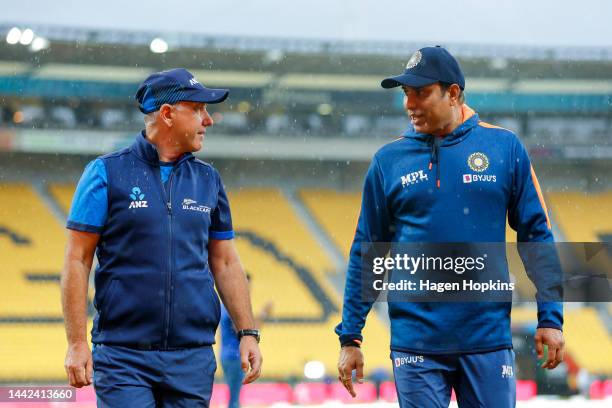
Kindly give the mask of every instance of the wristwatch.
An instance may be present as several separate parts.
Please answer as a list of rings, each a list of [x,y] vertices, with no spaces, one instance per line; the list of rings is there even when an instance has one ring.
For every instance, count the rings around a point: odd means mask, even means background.
[[[245,336],[251,336],[255,337],[258,343],[260,342],[260,334],[259,330],[255,329],[242,329],[244,330],[239,330],[237,333],[238,339],[240,340]]]

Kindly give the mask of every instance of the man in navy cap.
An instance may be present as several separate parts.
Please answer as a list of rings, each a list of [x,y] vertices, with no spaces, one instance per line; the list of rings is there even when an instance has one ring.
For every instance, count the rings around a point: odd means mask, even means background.
[[[220,303],[215,286],[237,329],[242,370],[246,373],[244,383],[250,383],[259,377],[262,359],[258,344],[259,332],[255,328],[246,278],[233,241],[234,235],[229,204],[219,173],[210,165],[194,157],[192,153],[200,150],[207,129],[214,123],[206,107],[226,100],[229,90],[206,88],[184,68],[153,73],[141,85],[136,94],[139,109],[145,114],[145,128],[130,147],[100,157],[88,164],[77,186],[67,223],[69,235],[62,281],[62,300],[68,343],[65,365],[70,385],[77,387],[94,384],[99,407],[138,407],[171,406],[208,407],[217,365],[212,348],[220,315]],[[95,305],[97,313],[92,330],[93,358],[88,345],[86,332],[88,278],[95,251],[98,259],[95,275]]]
[[[550,223],[541,190],[525,148],[513,132],[481,121],[476,113],[465,104],[465,79],[457,60],[443,47],[426,47],[415,52],[408,61],[404,73],[382,80],[383,88],[401,87],[404,93],[404,107],[411,120],[410,128],[397,140],[383,147],[375,154],[365,179],[360,217],[351,250],[345,288],[342,321],[335,329],[340,341],[339,379],[354,397],[352,371],[356,369],[356,380],[363,380],[362,330],[374,300],[362,298],[362,257],[367,260],[370,255],[362,249],[369,243],[492,243],[504,243],[506,222],[516,231],[518,242],[553,242]],[[436,408],[449,406],[451,387],[455,389],[459,407],[515,407],[515,375],[510,326],[511,301],[434,302],[398,301],[388,303],[391,326],[391,355],[400,407]],[[543,367],[553,369],[563,360],[564,344],[562,329],[563,317],[560,297],[538,303],[538,323],[535,342],[538,357],[543,357],[545,344],[549,348]],[[502,270],[507,270],[504,250]],[[551,271],[535,270],[535,276]],[[537,290],[544,289],[535,278]]]

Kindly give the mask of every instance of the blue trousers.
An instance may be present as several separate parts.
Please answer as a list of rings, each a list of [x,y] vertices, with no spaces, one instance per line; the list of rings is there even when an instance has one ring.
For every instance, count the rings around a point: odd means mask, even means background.
[[[391,356],[393,363],[395,381],[400,408],[448,408],[451,397],[451,387],[455,389],[458,406],[462,408],[514,408],[516,404],[516,383],[514,373],[514,353],[510,348],[491,352],[470,354],[428,355],[392,351]]]
[[[230,398],[228,408],[240,408],[240,391],[244,377],[244,374],[241,368],[241,359],[233,359],[221,358],[221,362],[223,369],[225,378],[229,388],[230,394]]]
[[[122,347],[97,344],[93,348],[94,382],[98,407],[137,407],[141,408],[174,407],[209,407],[215,371],[217,367],[212,347],[200,347],[169,351],[146,351]]]

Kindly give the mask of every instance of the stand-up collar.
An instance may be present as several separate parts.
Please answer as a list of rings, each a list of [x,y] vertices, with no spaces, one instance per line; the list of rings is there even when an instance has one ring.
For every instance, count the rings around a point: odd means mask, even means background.
[[[154,166],[159,166],[159,155],[156,146],[151,143],[146,139],[146,135],[143,129],[136,137],[136,141],[132,144],[131,149],[140,159]],[[178,161],[177,164],[190,159],[194,157],[192,153],[186,151],[181,157]]]

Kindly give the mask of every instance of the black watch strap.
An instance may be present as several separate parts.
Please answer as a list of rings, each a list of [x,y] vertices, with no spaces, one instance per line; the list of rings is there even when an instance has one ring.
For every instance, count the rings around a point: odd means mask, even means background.
[[[237,333],[239,341],[242,337],[247,336],[251,336],[255,337],[258,343],[260,342],[260,334],[259,330],[255,329],[242,329],[244,330],[239,330]]]
[[[354,347],[361,348],[361,341],[357,339],[350,339],[341,343],[341,347]]]

